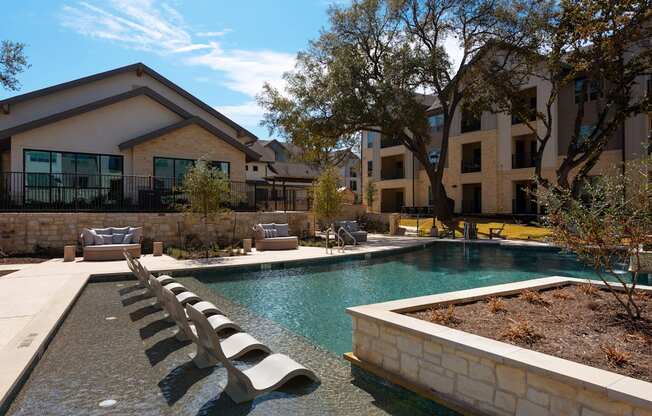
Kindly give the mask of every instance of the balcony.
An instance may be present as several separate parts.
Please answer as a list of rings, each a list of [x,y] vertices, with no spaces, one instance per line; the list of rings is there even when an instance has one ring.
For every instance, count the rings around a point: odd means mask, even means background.
[[[402,141],[399,139],[394,137],[382,136],[381,139],[381,146],[380,144],[381,149],[391,147],[398,146],[402,145]]]
[[[512,199],[512,212],[515,214],[538,215],[538,205],[535,200],[531,199],[520,198],[518,199]]]
[[[384,172],[386,171],[381,171],[381,180],[388,180],[405,179],[405,175],[403,171],[393,170],[394,171]]]
[[[512,169],[518,169],[535,167],[536,161],[536,157],[534,154],[526,153],[517,153],[512,155]]]
[[[468,173],[481,172],[481,163],[477,161],[470,161],[462,160],[461,163],[461,172],[464,173]]]

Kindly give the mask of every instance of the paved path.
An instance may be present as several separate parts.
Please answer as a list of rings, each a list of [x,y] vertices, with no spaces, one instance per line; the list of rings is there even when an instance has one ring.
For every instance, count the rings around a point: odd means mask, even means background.
[[[0,278],[0,414],[20,381],[44,350],[49,340],[64,317],[82,291],[89,278],[94,275],[124,274],[130,272],[125,261],[85,262],[80,257],[73,262],[64,263],[62,259],[55,259],[41,263],[28,265],[15,272]],[[433,239],[426,238],[392,237],[380,235],[369,235],[369,242],[359,246],[349,247],[343,253],[333,250],[332,254],[320,247],[301,247],[297,250],[254,252],[250,255],[202,260],[186,260],[180,261],[168,256],[154,257],[150,255],[143,256],[141,262],[153,272],[167,272],[200,268],[215,268],[251,264],[296,261],[384,251],[431,243]]]

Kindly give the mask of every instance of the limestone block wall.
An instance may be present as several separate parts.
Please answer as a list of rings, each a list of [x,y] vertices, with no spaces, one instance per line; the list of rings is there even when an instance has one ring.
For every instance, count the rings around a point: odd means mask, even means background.
[[[587,389],[581,383],[556,379],[530,368],[513,366],[497,356],[482,352],[471,352],[459,344],[443,343],[405,328],[374,319],[353,315],[353,353],[360,360],[380,368],[453,404],[470,410],[472,414],[501,415],[555,416],[559,415],[590,416],[624,415],[635,416],[652,416],[652,410],[608,397],[605,392]]]
[[[37,246],[45,248],[62,249],[64,245],[77,243],[82,228],[107,227],[139,226],[144,228],[144,238],[161,241],[168,245],[180,245],[187,234],[194,234],[201,239],[213,242],[229,242],[233,236],[236,241],[253,237],[252,226],[257,223],[288,223],[291,234],[301,236],[314,234],[312,213],[303,212],[292,212],[288,213],[276,212],[234,212],[212,215],[204,222],[200,215],[181,213],[42,213],[0,213],[0,249],[9,253],[27,253],[34,252]]]

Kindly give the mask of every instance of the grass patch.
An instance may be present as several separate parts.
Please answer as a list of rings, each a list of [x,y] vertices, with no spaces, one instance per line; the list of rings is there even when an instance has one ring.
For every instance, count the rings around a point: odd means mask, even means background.
[[[473,220],[478,226],[478,238],[489,238],[489,229],[494,228],[499,229],[505,224],[502,234],[511,240],[532,240],[541,241],[551,235],[551,231],[544,227],[486,220],[478,219]],[[418,219],[420,235],[428,235],[433,223],[433,218]],[[457,220],[455,224],[456,231],[454,236],[462,238],[463,234],[464,220]],[[400,220],[400,226],[417,227],[417,219],[408,218]],[[440,230],[443,228],[441,222],[437,221],[437,225]]]

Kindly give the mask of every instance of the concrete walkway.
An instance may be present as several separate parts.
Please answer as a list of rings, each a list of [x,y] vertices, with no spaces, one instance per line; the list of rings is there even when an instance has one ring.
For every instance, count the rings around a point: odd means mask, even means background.
[[[130,272],[125,261],[85,262],[80,257],[73,262],[64,262],[60,258],[41,263],[23,266],[17,271],[0,278],[0,415],[25,376],[45,349],[49,340],[72,306],[91,276],[124,274]],[[342,254],[335,249],[331,255],[322,247],[301,247],[297,250],[253,252],[249,255],[201,260],[177,260],[168,256],[154,257],[150,255],[143,256],[141,261],[151,272],[170,272],[193,269],[210,268],[295,261],[356,255],[418,246],[433,243],[434,239],[427,238],[393,237],[381,235],[369,235],[369,242],[359,246],[349,247]]]

